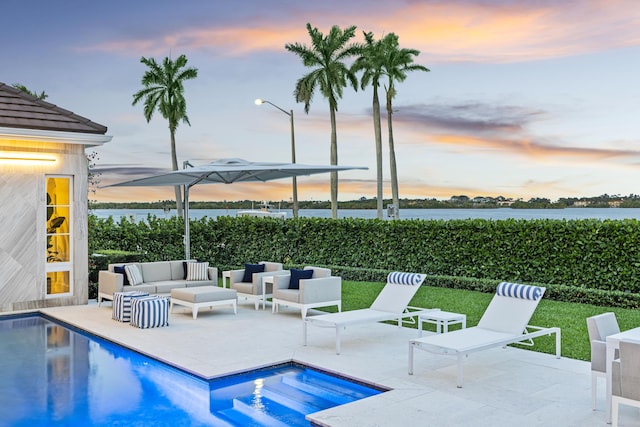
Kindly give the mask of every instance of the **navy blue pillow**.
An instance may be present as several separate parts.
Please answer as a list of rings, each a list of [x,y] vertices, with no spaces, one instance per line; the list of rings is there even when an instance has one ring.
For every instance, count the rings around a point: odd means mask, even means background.
[[[304,270],[290,269],[291,276],[290,278],[289,289],[299,289],[299,281],[302,279],[311,279],[313,275],[313,270],[311,269]]]
[[[253,273],[260,273],[265,271],[265,264],[249,264],[245,263],[245,267],[244,274],[242,282],[244,282],[251,283],[253,280],[252,275],[253,277]]]
[[[128,286],[130,285],[127,274],[126,274],[124,265],[119,265],[121,266],[114,266],[114,273],[118,273],[123,275],[124,279],[123,280],[123,284],[124,286]]]

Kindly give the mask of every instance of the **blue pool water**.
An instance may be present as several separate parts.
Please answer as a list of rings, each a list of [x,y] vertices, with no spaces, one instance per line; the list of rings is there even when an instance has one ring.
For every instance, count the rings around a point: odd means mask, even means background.
[[[378,394],[382,391],[295,364],[288,364],[210,380],[203,379],[107,341],[66,326],[36,315],[24,317],[0,317],[0,426],[215,426],[310,426],[304,415]]]

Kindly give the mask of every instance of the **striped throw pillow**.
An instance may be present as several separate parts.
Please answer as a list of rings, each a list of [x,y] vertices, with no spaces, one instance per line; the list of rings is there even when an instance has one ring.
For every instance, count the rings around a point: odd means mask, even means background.
[[[125,272],[127,276],[129,283],[133,286],[138,285],[143,283],[143,277],[137,265],[126,265],[125,268]]]
[[[187,262],[187,272],[186,281],[201,281],[208,280],[208,272],[209,262]]]

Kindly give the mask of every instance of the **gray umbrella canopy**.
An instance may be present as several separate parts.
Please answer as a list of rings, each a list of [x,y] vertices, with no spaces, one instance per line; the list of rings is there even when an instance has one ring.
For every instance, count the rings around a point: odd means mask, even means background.
[[[232,159],[221,159],[202,166],[192,167],[157,175],[109,185],[109,187],[118,186],[172,186],[179,185],[183,187],[185,208],[185,259],[190,259],[190,249],[188,196],[190,187],[199,184],[229,184],[237,182],[264,182],[272,180],[330,172],[358,169],[367,170],[367,167],[359,166],[317,165],[310,165],[290,163],[251,162],[233,157]]]

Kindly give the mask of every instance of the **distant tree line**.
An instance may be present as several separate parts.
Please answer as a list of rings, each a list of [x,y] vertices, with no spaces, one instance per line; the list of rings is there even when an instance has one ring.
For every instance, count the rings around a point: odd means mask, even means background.
[[[624,208],[640,208],[640,195],[631,194],[626,196],[604,194],[596,197],[568,198],[561,198],[554,202],[547,198],[532,198],[528,200],[506,198],[501,196],[495,197],[484,196],[471,198],[465,195],[453,196],[447,200],[438,200],[434,198],[416,199],[402,199],[402,205],[409,209],[491,208],[509,207],[516,209],[556,209],[582,207],[599,208],[619,207]],[[91,202],[91,209],[170,209],[175,207],[175,201],[169,200],[151,202]],[[190,201],[190,209],[244,209],[257,208],[263,201],[243,200],[241,201]],[[377,199],[362,197],[356,200],[338,202],[339,209],[377,209]],[[299,209],[331,209],[331,201],[299,201]],[[292,201],[269,201],[275,209],[292,209]],[[383,199],[384,207],[391,203],[391,199]]]

